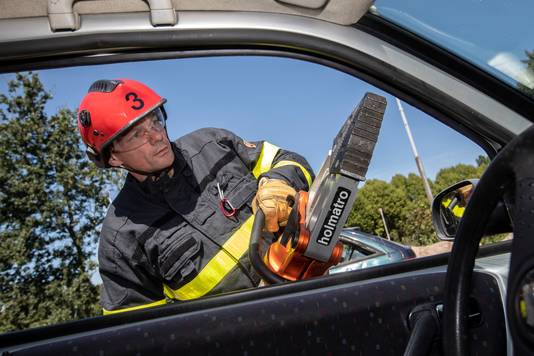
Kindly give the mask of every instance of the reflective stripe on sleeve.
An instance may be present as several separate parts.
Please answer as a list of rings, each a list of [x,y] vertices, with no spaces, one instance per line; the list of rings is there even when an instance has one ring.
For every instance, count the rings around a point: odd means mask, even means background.
[[[291,165],[300,168],[300,169],[304,175],[308,184],[308,187],[311,187],[312,181],[312,179],[310,173],[300,164],[298,162],[290,161],[284,160],[286,161],[281,161],[276,163],[272,168],[274,168]]]
[[[260,155],[255,166],[252,171],[253,175],[257,178],[262,174],[268,171],[271,167],[273,161],[279,149],[280,148],[266,141],[264,141]]]
[[[452,211],[455,216],[459,218],[461,218],[463,216],[465,209],[465,207],[461,207],[457,205],[453,207]]]
[[[452,209],[449,209],[450,206],[452,202],[452,199],[448,199],[441,202],[443,206],[451,211],[455,217],[461,218],[463,216],[465,209],[465,207],[461,207],[456,204]]]
[[[216,287],[237,264],[239,259],[248,251],[254,216],[250,216],[241,226],[225,243],[222,248],[204,267],[195,278],[180,288],[173,290],[169,286],[164,286],[165,294],[179,300],[187,300],[202,297]]]
[[[147,308],[153,307],[161,305],[166,304],[166,299],[163,299],[158,301],[146,304],[144,304],[132,307],[115,310],[109,310],[103,309],[103,315],[108,315],[137,310]]]

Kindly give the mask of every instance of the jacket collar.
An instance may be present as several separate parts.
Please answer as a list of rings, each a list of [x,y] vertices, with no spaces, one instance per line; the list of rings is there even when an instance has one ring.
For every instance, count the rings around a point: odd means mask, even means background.
[[[142,182],[137,181],[130,173],[127,177],[127,182],[134,183],[145,193],[151,195],[159,195],[164,194],[166,189],[168,189],[170,184],[179,185],[183,180],[183,172],[187,165],[187,163],[181,150],[177,147],[175,143],[171,141],[171,146],[174,152],[175,158],[171,167],[161,173],[161,175],[156,179],[150,177]],[[173,173],[172,178],[169,174],[172,168]]]

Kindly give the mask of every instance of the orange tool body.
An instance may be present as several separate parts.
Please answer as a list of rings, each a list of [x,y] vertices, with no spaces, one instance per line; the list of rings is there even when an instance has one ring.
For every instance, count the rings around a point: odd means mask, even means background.
[[[305,218],[306,206],[308,202],[308,192],[302,191],[298,193],[294,208],[297,213],[296,215],[298,227],[288,239],[284,234],[275,242],[270,245],[264,258],[264,262],[273,272],[286,279],[291,281],[300,280],[322,275],[326,272],[328,268],[339,263],[342,256],[343,247],[341,242],[337,242],[335,247],[329,260],[324,262],[308,257],[304,255],[310,239],[310,234],[305,225]]]

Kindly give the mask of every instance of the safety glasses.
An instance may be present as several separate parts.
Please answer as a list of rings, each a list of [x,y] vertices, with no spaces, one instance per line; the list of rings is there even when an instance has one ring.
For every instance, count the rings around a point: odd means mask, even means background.
[[[135,124],[132,128],[127,131],[116,140],[113,151],[119,153],[134,150],[147,143],[154,137],[154,133],[164,133],[165,129],[165,116],[161,108],[157,108],[148,114],[141,120]]]

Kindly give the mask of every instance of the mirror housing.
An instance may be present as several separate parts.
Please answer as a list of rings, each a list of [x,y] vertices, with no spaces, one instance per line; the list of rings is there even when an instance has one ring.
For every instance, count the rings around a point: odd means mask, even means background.
[[[479,179],[467,179],[459,182],[445,189],[434,197],[432,205],[432,217],[434,228],[439,239],[445,241],[450,241],[454,240],[457,229],[472,193],[476,187]],[[491,235],[513,231],[508,211],[503,201],[499,201],[486,226],[486,230],[484,235]]]
[[[454,240],[455,235],[460,221],[468,201],[478,182],[478,179],[473,179],[471,180],[463,180],[445,189],[434,197],[432,205],[432,221],[438,237],[440,240],[449,241]]]

